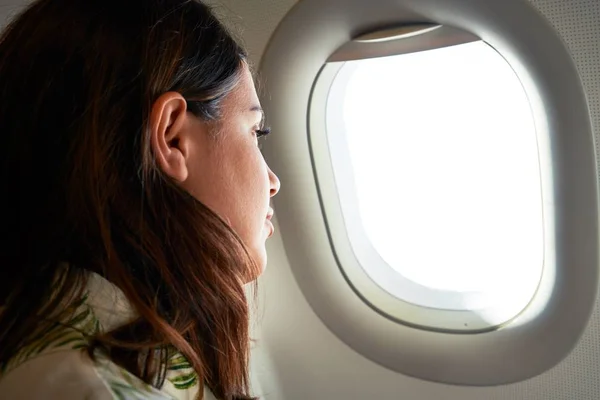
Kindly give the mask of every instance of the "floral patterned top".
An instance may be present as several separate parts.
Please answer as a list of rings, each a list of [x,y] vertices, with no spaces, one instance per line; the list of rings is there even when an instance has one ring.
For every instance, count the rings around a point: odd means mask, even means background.
[[[83,349],[88,345],[88,337],[102,331],[108,331],[131,320],[135,315],[124,294],[117,287],[98,275],[93,273],[88,283],[86,294],[81,301],[73,305],[75,312],[69,321],[56,322],[32,343],[19,351],[0,371],[0,399],[55,400],[79,400],[83,399],[104,400],[135,400],[139,399],[158,400],[173,400],[196,399],[199,391],[198,376],[183,355],[177,354],[171,357],[165,384],[160,390],[147,384],[110,360],[99,352],[93,361]],[[215,400],[213,395],[205,388],[203,400]]]

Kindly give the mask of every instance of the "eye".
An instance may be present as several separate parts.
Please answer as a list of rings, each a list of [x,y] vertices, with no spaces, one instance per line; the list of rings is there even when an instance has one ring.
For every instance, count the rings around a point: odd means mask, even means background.
[[[265,128],[263,129],[259,129],[255,130],[255,134],[257,138],[260,138],[268,135],[269,133],[270,135],[271,129],[269,128]]]
[[[256,135],[257,140],[270,134],[271,130],[270,128],[264,128],[262,129],[257,129],[254,131],[255,137]],[[262,144],[260,143],[258,143],[258,147],[262,152]]]

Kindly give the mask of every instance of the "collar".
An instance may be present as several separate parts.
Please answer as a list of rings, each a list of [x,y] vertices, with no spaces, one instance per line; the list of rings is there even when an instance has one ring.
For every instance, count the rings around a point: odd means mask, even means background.
[[[110,331],[135,319],[137,314],[124,294],[118,287],[96,273],[90,273],[86,289],[87,294],[84,301],[77,307],[83,310],[90,309],[99,324],[84,324],[88,326],[96,326],[100,332]],[[199,391],[198,376],[182,353],[176,353],[170,360],[164,385],[160,390],[178,400],[189,399],[196,399]],[[214,400],[214,396],[205,388],[203,400]],[[80,327],[85,333],[85,326]]]

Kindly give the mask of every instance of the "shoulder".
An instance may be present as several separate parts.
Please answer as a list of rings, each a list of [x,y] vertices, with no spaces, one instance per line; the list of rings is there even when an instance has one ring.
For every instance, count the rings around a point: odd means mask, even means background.
[[[91,358],[85,350],[88,345],[88,337],[100,331],[101,325],[91,307],[85,303],[87,295],[72,306],[74,311],[66,321],[54,322],[40,329],[30,343],[19,350],[0,370],[0,392],[2,398],[39,400],[44,399],[53,400],[57,399],[72,400],[84,399],[103,400],[122,399],[126,400],[141,399],[163,400],[171,398],[137,378],[102,355]]]
[[[71,312],[62,319],[40,326],[38,331],[34,332],[31,341],[12,356],[10,360],[0,365],[0,397],[13,399],[52,400],[62,399],[69,400],[85,399],[100,400],[122,399],[127,400],[144,399],[153,400],[184,399],[197,398],[199,390],[203,390],[203,400],[214,400],[214,397],[204,385],[200,384],[198,375],[184,356],[176,351],[169,361],[164,383],[160,390],[146,383],[115,363],[100,351],[96,351],[93,358],[88,355],[89,338],[119,323],[118,319],[128,318],[130,314],[122,312],[115,304],[114,298],[100,290],[96,290],[70,305]],[[104,305],[111,304],[111,308]]]
[[[108,360],[100,358],[94,361],[84,352],[76,350],[63,351],[40,355],[21,364],[0,378],[0,391],[3,397],[12,399],[51,400],[78,400],[82,399],[103,400],[111,400],[115,399],[132,400],[142,399],[161,400],[173,399],[171,397],[146,384],[123,369]]]

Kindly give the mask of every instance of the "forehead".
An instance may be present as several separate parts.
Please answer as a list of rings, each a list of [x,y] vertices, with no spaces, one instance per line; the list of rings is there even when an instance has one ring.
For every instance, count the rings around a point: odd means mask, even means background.
[[[229,102],[231,106],[235,106],[246,109],[249,109],[260,106],[253,78],[248,66],[244,63],[242,68],[240,81],[232,91],[228,97]]]

